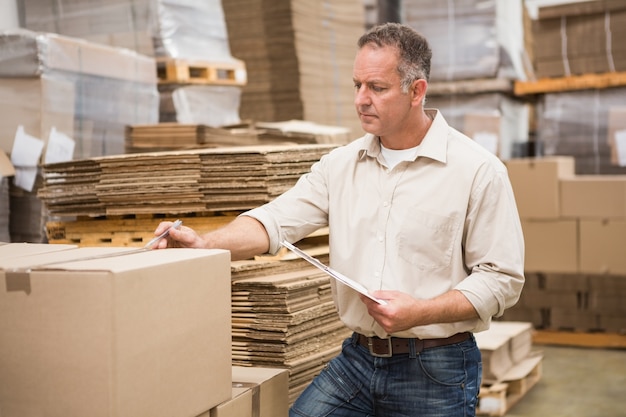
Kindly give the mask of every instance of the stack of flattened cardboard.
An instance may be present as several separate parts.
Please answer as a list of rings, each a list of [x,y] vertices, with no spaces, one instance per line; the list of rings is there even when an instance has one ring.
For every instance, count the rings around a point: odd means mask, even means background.
[[[241,124],[216,128],[200,124],[188,124],[171,122],[146,125],[131,125],[126,127],[126,153],[164,151],[191,148],[228,146],[253,145],[260,144],[258,131],[250,124]]]
[[[514,367],[525,366],[530,366],[529,372],[536,363],[536,355],[531,355],[532,347],[532,334],[533,328],[531,323],[527,322],[517,322],[493,321],[489,330],[475,334],[476,341],[481,351],[483,362],[483,383],[489,384],[505,380],[507,380],[507,375]],[[524,361],[528,361],[527,365]]]
[[[312,164],[336,146],[332,145],[289,145],[219,148],[179,151],[130,154],[44,165],[44,183],[37,193],[52,215],[81,216],[94,216],[146,213],[187,213],[207,211],[245,210],[270,201],[295,184],[298,178],[309,170]]]
[[[233,365],[277,367],[289,369],[289,390],[290,402],[294,400],[328,361],[338,354],[343,340],[349,335],[349,331],[340,321],[332,301],[329,277],[300,259],[293,260],[258,262],[236,262],[231,264],[232,290]]]
[[[201,153],[202,165],[202,175],[200,186],[203,193],[207,211],[243,210],[253,208],[259,205],[270,201],[294,185],[298,178],[309,171],[311,165],[336,146],[330,145],[289,145],[245,146],[230,148],[218,148],[205,150]]]
[[[240,114],[242,118],[269,121],[281,121],[293,119],[311,120],[319,123],[344,126],[351,129],[358,136],[361,129],[353,107],[352,66],[356,51],[356,40],[363,34],[365,26],[363,5],[360,0],[339,0],[331,2],[313,2],[301,0],[284,0],[269,2],[258,0],[232,0],[223,3],[230,44],[233,55],[245,61],[248,74],[248,83],[243,89],[241,100]]]

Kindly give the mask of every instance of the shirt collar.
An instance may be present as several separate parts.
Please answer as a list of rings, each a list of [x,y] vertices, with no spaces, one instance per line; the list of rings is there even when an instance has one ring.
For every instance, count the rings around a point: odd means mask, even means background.
[[[446,160],[448,133],[449,126],[439,111],[435,109],[425,109],[426,113],[433,118],[432,124],[421,143],[416,157],[427,157],[445,163]],[[377,159],[380,155],[381,149],[379,138],[372,134],[367,134],[363,137],[363,141],[358,154],[358,160],[362,160],[366,155]]]

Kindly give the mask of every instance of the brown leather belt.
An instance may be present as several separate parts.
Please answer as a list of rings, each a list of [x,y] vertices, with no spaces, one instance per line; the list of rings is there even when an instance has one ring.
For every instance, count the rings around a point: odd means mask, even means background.
[[[415,344],[415,353],[418,353],[426,349],[460,343],[470,338],[470,332],[464,332],[455,334],[447,338],[426,339],[412,338],[398,338],[394,337],[382,339],[378,337],[369,337],[359,334],[357,339],[359,344],[367,348],[373,356],[382,357],[390,357],[396,354],[406,354],[410,352],[411,339]]]

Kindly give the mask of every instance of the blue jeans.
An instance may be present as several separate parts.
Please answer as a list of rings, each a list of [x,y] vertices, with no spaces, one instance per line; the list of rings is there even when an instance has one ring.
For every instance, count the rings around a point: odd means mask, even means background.
[[[366,347],[357,344],[356,335],[344,340],[341,354],[334,358],[310,384],[292,406],[289,413],[289,417],[438,417],[475,416],[482,371],[481,355],[473,336],[461,343],[427,349],[415,354],[401,354],[386,358],[372,356]]]

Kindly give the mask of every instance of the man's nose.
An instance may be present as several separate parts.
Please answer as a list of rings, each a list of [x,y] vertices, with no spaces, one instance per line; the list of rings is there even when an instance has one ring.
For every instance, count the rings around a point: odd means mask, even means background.
[[[366,88],[364,87],[356,88],[355,86],[355,93],[354,102],[356,106],[362,106],[369,105],[370,103],[370,99]]]

